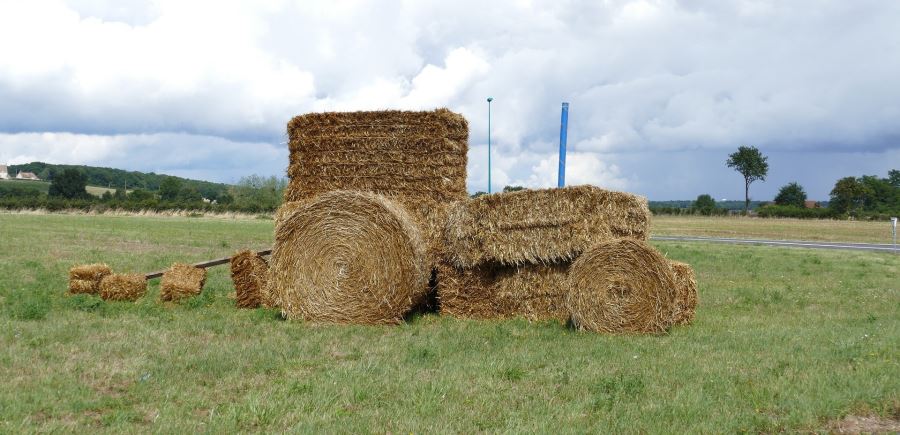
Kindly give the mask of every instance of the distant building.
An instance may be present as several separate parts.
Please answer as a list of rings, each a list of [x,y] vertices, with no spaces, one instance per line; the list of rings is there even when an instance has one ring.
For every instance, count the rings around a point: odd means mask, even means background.
[[[804,203],[804,207],[807,208],[820,208],[820,206],[819,202],[812,200],[806,200]]]
[[[41,180],[34,173],[30,172],[21,172],[21,171],[16,175],[16,179],[27,180]]]
[[[0,165],[0,179],[9,179],[8,169],[7,165]]]

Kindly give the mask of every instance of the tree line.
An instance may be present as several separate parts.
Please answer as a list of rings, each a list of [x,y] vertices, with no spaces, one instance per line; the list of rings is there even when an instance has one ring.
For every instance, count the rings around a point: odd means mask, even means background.
[[[87,193],[88,176],[78,168],[68,168],[54,174],[46,194],[39,190],[16,186],[0,190],[0,208],[15,209],[34,209],[41,208],[53,211],[66,209],[95,210],[115,209],[132,211],[151,210],[193,210],[215,212],[231,211],[252,213],[273,212],[280,205],[287,180],[283,178],[253,175],[241,178],[238,183],[219,192],[212,198],[205,196],[195,183],[189,183],[178,177],[164,176],[156,191],[138,188],[126,190],[121,188],[106,192],[99,197]]]

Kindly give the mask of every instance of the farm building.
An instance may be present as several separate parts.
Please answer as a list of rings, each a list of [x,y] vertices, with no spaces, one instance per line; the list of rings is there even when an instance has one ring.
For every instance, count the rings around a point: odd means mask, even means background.
[[[38,181],[41,179],[32,172],[23,172],[19,171],[16,176],[16,179],[27,180],[34,180]]]
[[[0,165],[0,179],[9,179],[8,169],[7,165]]]

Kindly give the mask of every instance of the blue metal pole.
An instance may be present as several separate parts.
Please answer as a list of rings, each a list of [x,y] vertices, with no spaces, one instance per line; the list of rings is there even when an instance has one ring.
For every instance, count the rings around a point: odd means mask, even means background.
[[[559,153],[558,182],[558,187],[565,187],[565,182],[566,151],[567,135],[567,127],[569,103],[563,101],[562,105],[560,134]]]
[[[491,103],[494,99],[492,97],[488,97],[487,100],[489,108],[488,119],[488,190],[487,190],[489,194],[492,193],[491,178]]]

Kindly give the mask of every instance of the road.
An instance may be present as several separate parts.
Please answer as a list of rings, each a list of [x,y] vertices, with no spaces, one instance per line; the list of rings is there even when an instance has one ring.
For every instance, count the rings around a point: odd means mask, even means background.
[[[664,241],[710,242],[715,243],[744,244],[770,246],[793,247],[819,249],[836,249],[900,253],[900,248],[896,248],[891,244],[880,244],[858,243],[806,241],[782,240],[752,239],[725,238],[711,237],[679,236],[653,236],[650,240]]]

